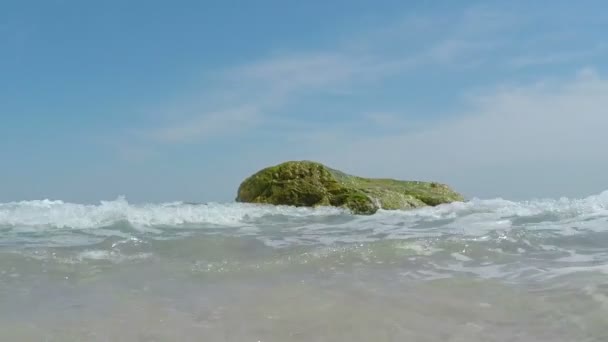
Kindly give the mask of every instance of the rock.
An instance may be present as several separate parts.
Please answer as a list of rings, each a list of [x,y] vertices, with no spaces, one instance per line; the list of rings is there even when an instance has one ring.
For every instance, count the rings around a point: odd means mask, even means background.
[[[292,161],[264,169],[251,176],[241,183],[236,200],[240,202],[313,207],[314,206],[331,206],[349,208],[354,214],[373,214],[380,208],[388,210],[407,209],[437,205],[457,201],[464,201],[463,197],[445,185],[432,182],[404,181],[389,179],[375,179],[352,176],[325,166],[319,163],[308,161]]]

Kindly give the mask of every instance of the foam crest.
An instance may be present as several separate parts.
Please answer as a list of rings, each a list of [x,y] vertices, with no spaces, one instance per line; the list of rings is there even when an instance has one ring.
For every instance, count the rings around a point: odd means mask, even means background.
[[[426,218],[451,218],[473,214],[490,213],[503,216],[517,216],[521,217],[534,216],[549,214],[555,214],[564,218],[578,216],[595,216],[608,215],[608,190],[599,194],[580,199],[570,199],[565,197],[558,199],[539,199],[527,201],[511,201],[500,198],[492,199],[481,199],[475,198],[466,202],[457,202],[441,205],[434,207],[427,207],[410,211],[381,211],[385,215],[389,215],[408,216]]]
[[[300,232],[330,238],[326,235],[339,231],[353,238],[359,232],[372,230],[378,234],[386,234],[395,238],[416,236],[416,230],[429,234],[429,229],[458,230],[465,235],[483,235],[490,231],[520,227],[530,227],[534,229],[542,229],[549,226],[567,231],[575,221],[576,226],[592,230],[603,229],[605,220],[608,216],[608,191],[582,199],[548,199],[517,202],[501,199],[482,200],[478,199],[407,211],[380,211],[375,216],[349,217],[348,211],[329,207],[315,208],[227,203],[190,204],[178,202],[155,204],[132,204],[122,197],[112,201],[103,201],[96,205],[69,203],[61,201],[41,200],[5,203],[0,204],[0,228],[9,227],[15,232],[39,231],[41,227],[48,229],[82,229],[103,228],[126,222],[142,231],[153,230],[157,227],[168,227],[199,226],[212,227],[221,226],[262,229],[267,225],[279,226],[287,230],[294,229]],[[333,216],[341,216],[340,220],[328,219]]]
[[[370,216],[354,216],[343,210],[329,207],[309,208],[231,203],[188,204],[179,202],[155,204],[133,204],[122,198],[93,205],[88,205],[46,200],[4,203],[0,205],[0,253],[4,252],[61,263],[97,265],[144,262],[157,258],[183,258],[198,261],[205,272],[250,269],[315,265],[333,267],[358,264],[399,265],[407,268],[409,276],[419,279],[447,277],[464,272],[483,278],[518,279],[545,279],[586,271],[607,273],[608,254],[604,247],[608,242],[608,191],[582,199],[546,199],[516,202],[503,199],[480,199],[406,211],[382,211]],[[268,252],[267,248],[281,251]]]
[[[0,205],[0,226],[19,227],[36,227],[43,226],[47,227],[85,229],[110,226],[118,222],[128,222],[135,226],[175,226],[193,224],[233,225],[261,217],[279,215],[297,217],[337,215],[346,212],[335,208],[298,208],[283,206],[272,206],[234,203],[224,204],[213,203],[203,204],[170,203],[137,205],[128,203],[126,199],[122,197],[112,201],[102,201],[97,205],[91,205],[68,203],[62,201],[40,200],[4,203]]]

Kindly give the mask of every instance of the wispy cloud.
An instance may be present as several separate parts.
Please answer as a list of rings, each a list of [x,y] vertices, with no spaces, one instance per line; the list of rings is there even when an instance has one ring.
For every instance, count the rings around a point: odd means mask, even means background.
[[[606,53],[608,50],[604,44],[599,44],[594,47],[587,49],[574,49],[558,51],[550,51],[542,53],[518,56],[509,61],[508,60],[508,65],[515,68],[520,68],[533,67],[541,65],[551,65],[578,62],[586,60],[590,58],[599,56]]]
[[[333,162],[346,169],[366,174],[407,178],[439,179],[453,184],[475,195],[495,196],[501,194],[509,196],[528,196],[540,193],[555,195],[576,195],[583,191],[601,191],[597,186],[600,176],[608,171],[608,163],[602,157],[605,153],[605,131],[608,126],[608,96],[608,81],[591,68],[583,68],[574,78],[540,81],[533,84],[498,87],[480,94],[470,95],[468,109],[440,123],[427,124],[417,130],[353,140],[349,138],[352,134],[347,133],[341,138],[332,137],[330,142],[332,149],[323,151],[317,158]],[[516,184],[511,184],[514,170],[518,171]],[[325,145],[323,141],[316,140],[319,146]]]
[[[316,89],[331,85],[352,78],[360,71],[365,68],[366,63],[361,56],[347,56],[337,53],[316,53],[314,54],[303,54],[288,56],[282,56],[263,60],[229,70],[226,75],[229,80],[237,82],[254,82],[260,86],[289,91],[303,89],[312,87]]]
[[[182,122],[164,127],[153,132],[152,137],[162,142],[173,143],[179,143],[190,142],[214,137],[224,135],[228,132],[237,133],[254,127],[259,124],[261,119],[259,109],[252,106],[242,106],[214,112],[204,113],[204,115],[196,115]]]
[[[229,134],[236,126],[242,130],[251,129],[263,125],[269,114],[287,106],[304,94],[345,94],[354,88],[399,75],[423,66],[442,65],[446,67],[463,67],[463,61],[472,61],[472,56],[490,48],[497,43],[481,37],[481,33],[505,27],[494,13],[470,9],[450,20],[449,27],[438,30],[429,42],[420,38],[426,30],[438,28],[423,23],[432,23],[430,15],[409,17],[400,22],[388,24],[385,28],[357,34],[345,42],[336,43],[336,47],[330,50],[312,51],[303,51],[274,55],[242,65],[233,66],[222,71],[217,84],[206,84],[194,101],[184,98],[181,103],[169,104],[159,110],[164,118],[155,128],[150,128],[145,136],[162,143],[189,143]],[[225,98],[230,100],[213,105],[215,98]],[[402,40],[404,33],[409,39]]]

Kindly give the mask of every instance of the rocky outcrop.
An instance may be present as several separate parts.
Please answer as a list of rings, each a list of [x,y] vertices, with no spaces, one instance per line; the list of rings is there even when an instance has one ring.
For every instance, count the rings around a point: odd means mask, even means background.
[[[349,208],[354,214],[373,214],[380,208],[388,210],[409,209],[464,200],[463,196],[457,193],[445,185],[432,182],[404,181],[389,179],[376,179],[353,176],[330,168],[319,163],[308,161],[291,161],[262,170],[243,181],[239,188],[236,200],[240,202],[298,206],[331,206]]]

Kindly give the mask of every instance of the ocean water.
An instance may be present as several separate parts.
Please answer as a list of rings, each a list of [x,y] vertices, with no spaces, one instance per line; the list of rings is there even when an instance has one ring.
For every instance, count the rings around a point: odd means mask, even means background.
[[[131,204],[122,198],[93,206],[44,200],[0,204],[0,341],[468,341],[608,341],[608,192],[582,199],[562,199],[516,202],[499,199],[470,201],[408,211],[382,211],[372,216],[356,216],[336,208],[300,208],[237,204],[191,204],[185,203]]]

